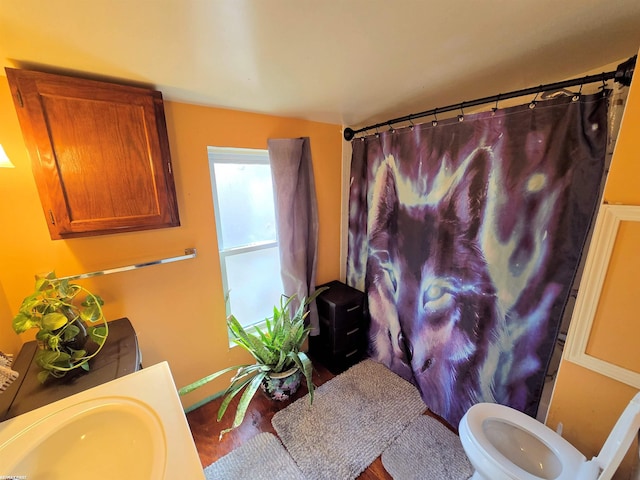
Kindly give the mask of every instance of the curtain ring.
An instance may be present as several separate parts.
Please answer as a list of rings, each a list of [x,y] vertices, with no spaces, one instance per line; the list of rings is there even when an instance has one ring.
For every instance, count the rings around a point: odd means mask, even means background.
[[[602,86],[600,87],[603,92],[605,91],[607,86],[606,83],[605,77],[605,73],[603,71],[601,80],[602,82]]]
[[[408,121],[410,125],[410,130],[413,131],[415,126],[413,122],[412,121],[412,115],[409,115]]]
[[[437,112],[437,110],[439,109],[435,108],[433,113],[434,119],[432,122],[432,126],[434,127],[438,125]]]
[[[460,105],[461,114],[457,116],[458,122],[463,122],[464,120],[464,113],[463,106],[464,108],[464,103],[463,101]]]
[[[496,116],[495,115],[498,110],[498,103],[500,99],[500,95],[502,94],[498,94],[496,98],[495,106],[492,109],[492,116]]]
[[[605,77],[605,73],[603,71],[602,76],[602,86],[600,87],[602,92],[603,97],[606,97],[607,95],[607,85]]]
[[[581,96],[581,92],[583,87],[583,84],[581,84],[579,90],[579,92],[572,97],[572,101],[575,102],[579,100]]]
[[[537,105],[537,99],[540,93],[540,88],[541,90],[542,86],[540,86],[539,89],[534,98],[530,103],[529,106],[530,109],[534,109]]]
[[[395,129],[392,126],[391,122],[387,122],[387,124],[389,128],[389,132],[393,133],[391,134],[395,133]]]

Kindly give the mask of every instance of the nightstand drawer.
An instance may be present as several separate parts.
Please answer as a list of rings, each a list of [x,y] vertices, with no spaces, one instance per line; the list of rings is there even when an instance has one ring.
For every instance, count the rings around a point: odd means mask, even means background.
[[[363,357],[366,349],[363,345],[359,347],[350,349],[339,352],[335,354],[330,358],[328,367],[336,371],[341,371],[345,370],[356,363],[360,361]]]
[[[345,305],[337,305],[329,303],[319,297],[317,304],[319,316],[323,319],[328,328],[335,330],[349,329],[362,323],[363,310],[362,297],[355,302]]]
[[[318,342],[317,343],[324,352],[331,355],[344,350],[350,350],[361,346],[364,342],[365,334],[365,330],[363,326],[355,326],[350,329],[335,331],[331,330],[323,323],[321,318],[320,334],[317,338]]]
[[[364,334],[364,327],[360,325],[356,325],[351,328],[346,329],[334,332],[333,339],[333,351],[336,352],[344,350],[350,350],[354,348],[360,347],[363,342]]]

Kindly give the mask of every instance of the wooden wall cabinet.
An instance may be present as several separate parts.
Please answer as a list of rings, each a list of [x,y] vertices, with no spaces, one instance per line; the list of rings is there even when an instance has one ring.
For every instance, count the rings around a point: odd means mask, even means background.
[[[148,89],[48,73],[6,68],[7,76],[22,132],[31,158],[33,171],[51,238],[60,239],[178,226],[179,219],[162,98],[161,92]]]

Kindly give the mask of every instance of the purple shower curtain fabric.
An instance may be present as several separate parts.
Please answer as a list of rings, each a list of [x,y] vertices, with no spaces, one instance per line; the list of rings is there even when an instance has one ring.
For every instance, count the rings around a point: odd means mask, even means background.
[[[298,295],[292,304],[295,308],[302,299],[312,294],[315,290],[315,281],[317,261],[317,243],[318,223],[317,202],[309,137],[288,139],[268,139],[268,148],[274,188],[277,230],[280,254],[281,272],[285,296]],[[319,335],[319,321],[315,301],[309,307],[309,320],[311,328],[311,335]]]
[[[598,200],[604,165],[607,125],[607,100],[602,93],[574,100],[563,98],[540,102],[532,109],[527,105],[467,116],[461,122],[456,119],[395,130],[353,141],[349,214],[349,246],[347,264],[347,283],[366,292],[371,320],[369,349],[372,356],[417,386],[427,406],[455,427],[468,408],[478,402],[498,402],[535,416],[555,340]]]

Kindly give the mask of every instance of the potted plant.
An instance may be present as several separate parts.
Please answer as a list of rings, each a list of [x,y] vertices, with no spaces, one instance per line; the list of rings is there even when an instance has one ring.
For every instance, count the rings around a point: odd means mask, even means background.
[[[43,383],[50,377],[60,378],[66,375],[69,371],[80,368],[89,371],[89,360],[97,355],[103,346],[108,334],[108,326],[102,310],[103,300],[80,285],[71,283],[67,280],[59,280],[52,271],[45,276],[36,276],[35,291],[24,299],[20,308],[12,323],[14,331],[19,334],[33,328],[38,328],[36,339],[40,348],[35,357],[36,363],[43,369],[38,375],[38,380]],[[89,354],[87,343],[88,339],[92,340],[95,344]],[[84,300],[78,305],[79,294],[85,294]],[[86,322],[97,325],[86,326]]]
[[[224,398],[217,414],[218,422],[223,417],[232,399],[243,390],[231,428],[222,431],[220,437],[241,424],[249,404],[259,387],[273,400],[286,400],[296,391],[301,382],[302,374],[305,377],[309,393],[309,402],[313,403],[312,363],[306,354],[300,350],[309,333],[310,328],[305,325],[305,320],[308,315],[308,306],[326,287],[315,291],[311,297],[302,300],[298,308],[291,314],[291,302],[295,299],[295,294],[287,299],[282,295],[279,306],[274,306],[273,317],[266,319],[264,330],[255,325],[253,333],[244,328],[232,314],[227,318],[227,325],[233,338],[233,342],[245,349],[256,359],[255,363],[229,367],[201,379],[179,390],[179,395],[184,395],[202,386],[225,373],[237,370],[228,387],[223,394]]]

